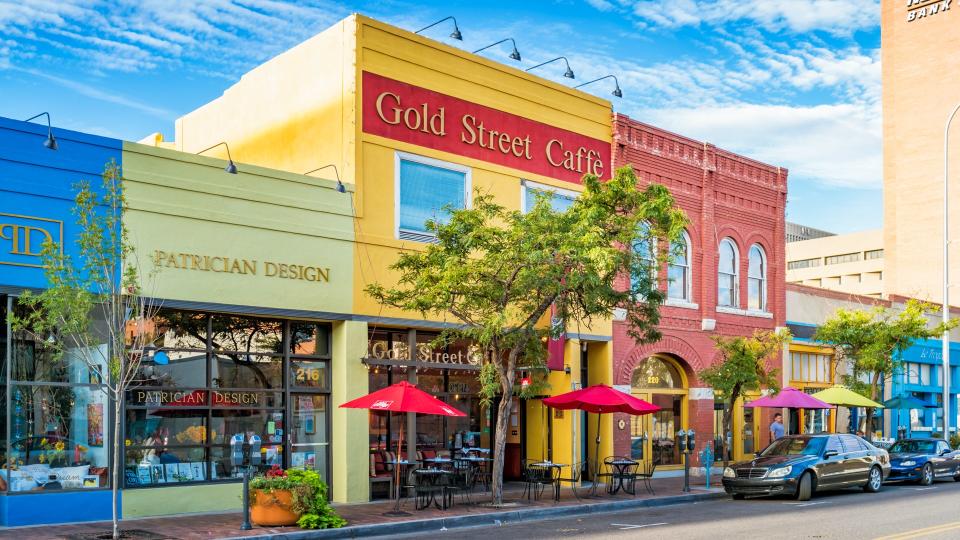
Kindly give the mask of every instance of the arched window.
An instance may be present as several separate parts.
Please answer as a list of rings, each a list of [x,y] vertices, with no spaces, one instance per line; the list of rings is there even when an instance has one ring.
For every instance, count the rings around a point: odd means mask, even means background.
[[[683,388],[683,379],[676,367],[670,362],[658,356],[651,356],[634,369],[631,379],[631,387],[634,389],[646,389],[650,388],[671,389]]]
[[[632,247],[633,251],[637,258],[634,266],[631,272],[631,287],[635,290],[641,288],[649,290],[653,290],[657,287],[656,280],[656,239],[651,236],[650,225],[644,222],[640,224],[637,238]]]
[[[725,238],[720,242],[719,249],[718,274],[718,306],[738,307],[739,303],[738,292],[738,286],[739,278],[738,274],[739,260],[737,247],[733,241],[729,238]]]
[[[691,244],[690,239],[685,230],[679,238],[671,244],[671,261],[668,267],[668,298],[689,302],[691,298]]]
[[[767,285],[766,274],[767,266],[765,253],[760,245],[755,244],[750,247],[748,262],[748,309],[760,311],[765,311],[767,308]]]

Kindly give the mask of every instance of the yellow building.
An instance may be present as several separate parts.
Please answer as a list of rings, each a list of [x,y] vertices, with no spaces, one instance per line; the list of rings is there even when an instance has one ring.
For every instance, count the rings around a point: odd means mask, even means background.
[[[795,283],[853,294],[880,297],[883,293],[885,259],[883,230],[878,229],[791,242],[786,243],[787,266],[786,283]]]
[[[611,106],[609,102],[360,15],[354,15],[249,72],[220,97],[177,120],[174,148],[197,153],[224,140],[237,161],[305,173],[334,165],[344,183],[353,185],[356,242],[352,294],[354,322],[363,326],[365,352],[344,359],[341,393],[333,396],[332,406],[405,378],[468,413],[467,419],[409,418],[408,452],[432,453],[470,444],[489,448],[494,414],[479,405],[476,368],[467,350],[432,350],[428,342],[452,320],[427,321],[418,315],[380,306],[363,292],[368,283],[394,283],[397,277],[388,268],[401,250],[418,250],[431,239],[422,223],[444,204],[469,205],[474,190],[490,193],[505,207],[523,209],[538,191],[550,191],[559,205],[577,195],[583,173],[610,174]],[[507,475],[518,475],[522,458],[548,458],[568,464],[592,457],[595,425],[578,413],[549,415],[538,399],[517,404],[508,432]],[[400,422],[376,415],[368,417],[366,411],[335,412],[332,436],[334,440],[332,490],[334,501],[359,501],[368,499],[374,465],[367,456],[395,446]],[[611,383],[611,330],[609,322],[567,336],[564,358],[550,374],[551,393],[562,393],[583,384]],[[611,455],[610,421],[603,425],[602,456]],[[227,157],[222,146],[206,155]]]
[[[882,0],[882,59],[883,107],[885,267],[884,294],[898,294],[936,301],[942,301],[943,257],[943,169],[944,127],[949,113],[960,101],[960,9],[953,3],[941,0]],[[960,175],[960,121],[955,121],[950,151],[953,170],[950,203],[953,213],[960,207]],[[955,244],[950,250],[951,284],[960,281],[960,251]],[[960,221],[955,214],[950,223],[950,237],[955,240],[960,238]]]

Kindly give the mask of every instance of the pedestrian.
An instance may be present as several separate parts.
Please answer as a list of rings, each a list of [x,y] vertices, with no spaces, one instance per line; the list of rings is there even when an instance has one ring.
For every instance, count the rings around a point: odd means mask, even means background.
[[[774,416],[773,422],[771,423],[769,428],[770,438],[771,443],[779,438],[784,436],[784,427],[782,421],[782,414],[777,412]]]

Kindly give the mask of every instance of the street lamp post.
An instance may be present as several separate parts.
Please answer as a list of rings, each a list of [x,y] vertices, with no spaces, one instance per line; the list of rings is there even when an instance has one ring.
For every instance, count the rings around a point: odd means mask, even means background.
[[[944,231],[943,254],[943,297],[942,320],[945,326],[949,320],[949,262],[948,258],[949,236],[949,203],[948,199],[949,191],[949,132],[952,121],[960,109],[960,103],[952,111],[947,119],[944,132],[944,172],[943,201],[944,219],[943,223]],[[950,377],[949,343],[950,335],[949,330],[945,329],[942,336],[942,359],[943,373],[942,377],[943,421],[943,438],[948,441],[950,437],[949,429],[950,423],[950,401],[949,397]]]

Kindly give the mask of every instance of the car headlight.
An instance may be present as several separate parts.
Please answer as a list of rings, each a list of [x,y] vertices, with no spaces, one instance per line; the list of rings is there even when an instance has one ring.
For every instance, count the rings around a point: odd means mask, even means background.
[[[792,466],[787,466],[775,469],[774,469],[768,473],[767,478],[782,478],[790,474],[792,470]]]
[[[910,466],[914,466],[918,463],[914,460],[905,460],[900,463],[901,466],[909,467]]]
[[[736,476],[735,470],[729,467],[726,467],[723,472],[723,477],[728,478],[735,478]]]

